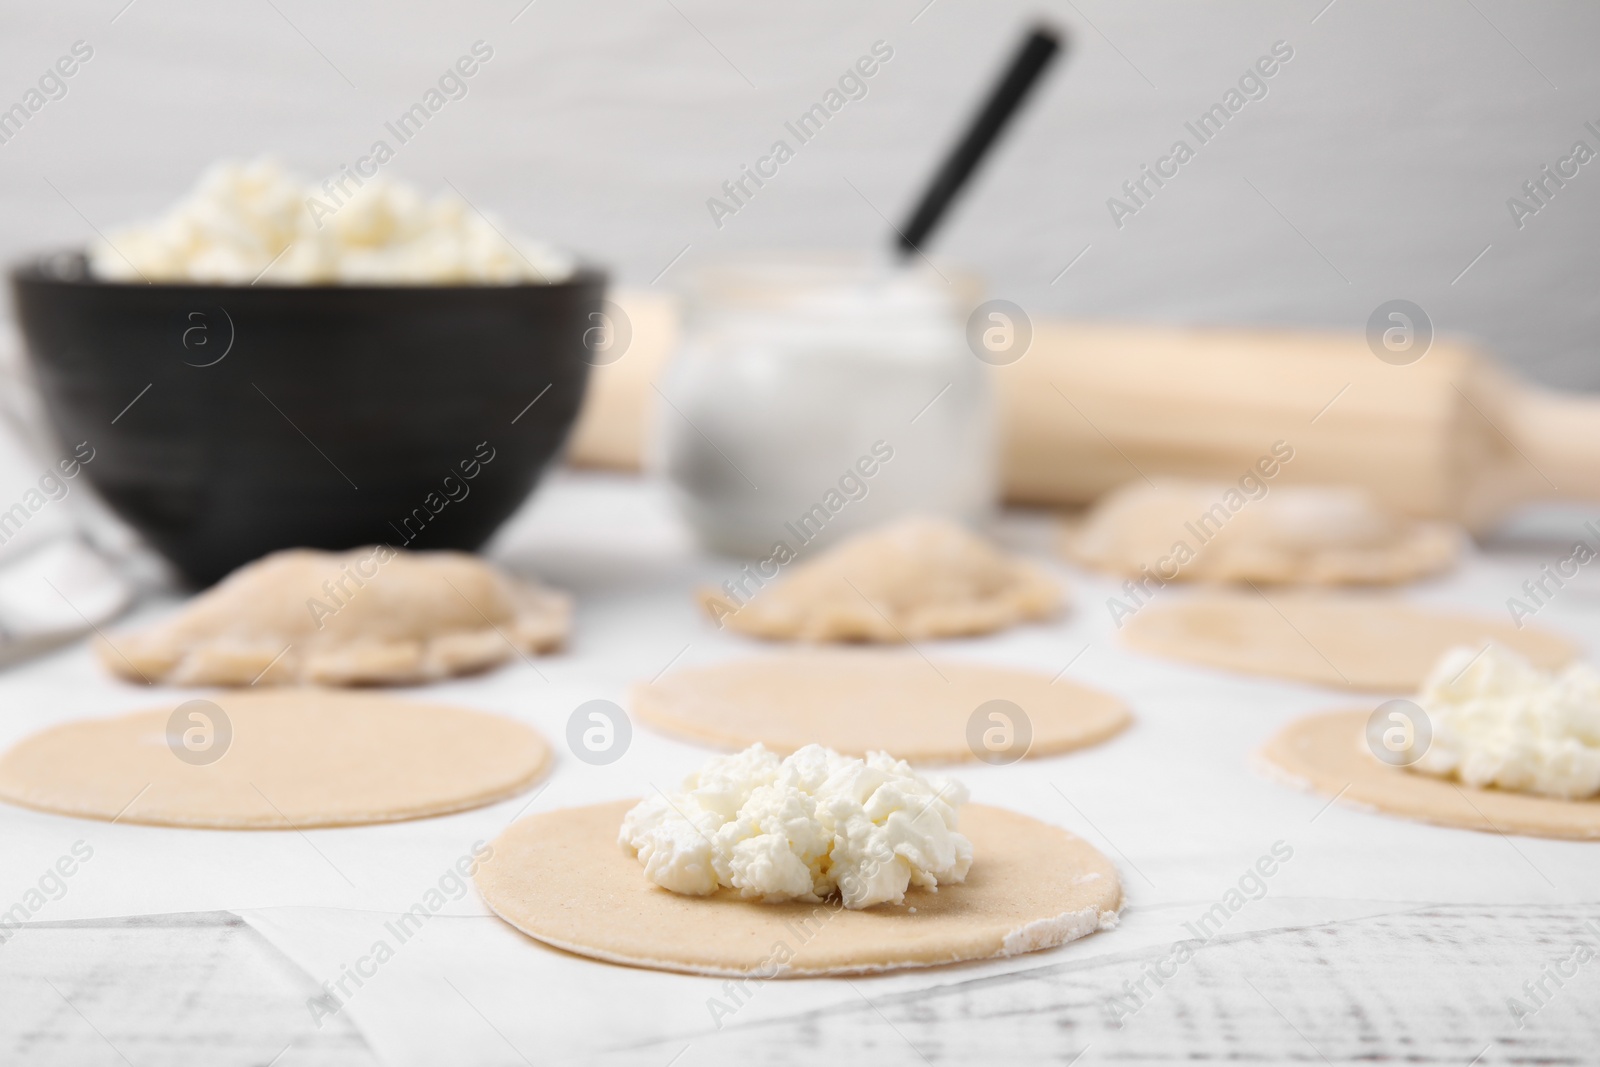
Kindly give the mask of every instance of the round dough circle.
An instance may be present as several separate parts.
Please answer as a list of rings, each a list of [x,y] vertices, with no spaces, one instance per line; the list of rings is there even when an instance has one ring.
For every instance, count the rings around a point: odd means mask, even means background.
[[[1285,774],[1315,792],[1392,815],[1447,826],[1489,832],[1572,839],[1600,839],[1600,800],[1572,801],[1492,789],[1481,789],[1387,765],[1373,757],[1364,747],[1364,729],[1370,710],[1328,712],[1299,719],[1275,736],[1260,753],[1278,775]]]
[[[837,902],[768,904],[743,899],[731,889],[706,897],[681,896],[647,882],[642,865],[617,844],[618,827],[634,800],[535,814],[517,822],[493,842],[493,855],[481,865],[475,879],[488,905],[510,925],[551,946],[605,961],[703,975],[801,977],[871,972],[1013,955],[1060,945],[1111,923],[1123,900],[1115,866],[1096,849],[1068,832],[1017,813],[980,805],[962,807],[959,829],[972,840],[975,860],[966,882],[930,891],[913,887],[902,905],[846,911]],[[775,976],[767,968],[787,963]]]
[[[1206,666],[1354,690],[1412,692],[1420,687],[1443,653],[1459,645],[1479,647],[1490,638],[1520,653],[1545,670],[1557,670],[1575,658],[1577,650],[1569,641],[1548,631],[1417,607],[1389,599],[1314,593],[1263,596],[1251,594],[1209,594],[1149,607],[1130,618],[1124,630],[1126,643],[1143,652]]]
[[[858,758],[870,751],[884,751],[910,762],[935,763],[977,759],[967,740],[969,719],[980,705],[999,698],[1016,704],[1028,716],[1032,737],[1027,756],[1050,755],[1095,744],[1121,731],[1132,717],[1118,699],[1085,687],[1020,670],[946,661],[931,664],[915,654],[859,650],[855,652],[797,652],[677,671],[656,682],[634,687],[632,704],[639,717],[664,731],[717,747],[741,749],[758,742],[784,756],[812,742]]]
[[[220,758],[202,766],[183,761],[169,746],[169,720],[175,705],[55,726],[23,740],[0,757],[0,800],[71,816],[144,824],[221,829],[296,829],[377,823],[437,815],[481,806],[521,792],[540,778],[551,763],[550,747],[534,729],[498,715],[377,695],[308,689],[220,693],[208,699],[226,714],[233,736]]]

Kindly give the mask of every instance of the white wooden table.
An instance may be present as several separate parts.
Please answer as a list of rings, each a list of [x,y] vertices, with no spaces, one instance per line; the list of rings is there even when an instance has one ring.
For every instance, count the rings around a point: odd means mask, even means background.
[[[1060,758],[958,770],[978,800],[1015,807],[1080,832],[1118,862],[1129,898],[1121,925],[1063,948],[1014,960],[863,979],[766,983],[732,1018],[714,1026],[707,1002],[726,995],[718,981],[610,966],[542,948],[491,918],[473,893],[452,902],[329,1017],[307,1007],[458,855],[526,811],[628,796],[686,774],[705,752],[638,727],[626,756],[604,768],[564,756],[542,792],[475,812],[395,826],[288,834],[227,834],[101,824],[0,807],[0,913],[78,840],[95,854],[0,950],[0,1063],[265,1065],[601,1062],[661,1067],[716,1063],[967,1063],[1591,1063],[1600,1044],[1600,961],[1584,961],[1559,987],[1545,973],[1581,942],[1600,948],[1600,845],[1444,830],[1349,809],[1277,784],[1252,768],[1250,754],[1285,721],[1312,710],[1374,702],[1309,687],[1251,680],[1151,660],[1121,649],[1104,605],[1111,583],[1061,566],[1076,605],[1059,623],[927,648],[933,654],[1028,666],[1114,691],[1134,707],[1137,725],[1102,747]],[[567,654],[432,688],[428,695],[517,716],[560,743],[572,708],[596,696],[624,702],[627,684],[668,667],[747,654],[756,646],[713,630],[693,607],[688,591],[737,568],[695,552],[652,488],[628,479],[561,473],[493,544],[496,558],[578,594],[577,632]],[[136,689],[106,678],[81,645],[0,675],[0,745],[52,722],[160,703],[178,692]],[[1407,595],[1494,613],[1553,548],[1479,555],[1460,574]],[[1181,966],[1173,948],[1260,856],[1280,842],[1293,856]],[[1539,616],[1595,649],[1600,638],[1600,589],[1586,575]],[[1039,516],[1008,516],[1001,529],[1008,542],[1048,559],[1049,525]],[[1507,1003],[1513,996],[1534,1011],[1518,1025]],[[1550,995],[1535,999],[1523,985],[1543,980]]]

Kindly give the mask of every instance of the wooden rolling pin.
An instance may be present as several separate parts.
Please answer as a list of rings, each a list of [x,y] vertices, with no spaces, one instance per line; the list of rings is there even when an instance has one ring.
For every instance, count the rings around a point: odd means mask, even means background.
[[[1378,360],[1362,335],[1164,328],[1037,322],[1032,347],[1020,361],[997,370],[1005,430],[1002,468],[1007,501],[1051,505],[1083,503],[1132,478],[1170,474],[1234,482],[1280,439],[1295,449],[1275,483],[1363,485],[1403,514],[1451,519],[1482,529],[1525,501],[1560,498],[1600,499],[1600,399],[1561,394],[1522,384],[1461,343],[1437,340],[1421,360],[1401,367]]]
[[[1234,482],[1280,439],[1295,450],[1273,484],[1361,484],[1404,514],[1453,519],[1482,529],[1525,501],[1566,498],[1600,500],[1600,399],[1565,394],[1524,385],[1463,344],[1438,338],[1420,361],[1399,367],[1377,359],[1362,335],[1284,331],[1202,330],[1035,320],[1033,342],[1023,359],[994,370],[1002,411],[1002,478],[1008,503],[1055,506],[1087,504],[1124,481],[1167,474]],[[633,320],[633,343],[623,359],[597,370],[568,455],[577,464],[634,470],[639,466],[653,394],[651,386],[675,344],[676,320],[670,302],[656,294],[612,294]]]

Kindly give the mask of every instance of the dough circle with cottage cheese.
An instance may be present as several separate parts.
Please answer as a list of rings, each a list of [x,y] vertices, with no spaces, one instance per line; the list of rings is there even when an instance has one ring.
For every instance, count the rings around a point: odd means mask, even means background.
[[[535,730],[511,719],[479,711],[359,693],[303,689],[284,689],[261,692],[220,693],[204,701],[173,700],[169,705],[117,716],[64,723],[30,736],[0,756],[0,800],[65,815],[129,823],[220,829],[297,829],[387,822],[442,814],[482,806],[519,793],[541,778],[551,763],[551,748]],[[221,755],[212,761],[205,745],[221,746]]]
[[[1575,658],[1577,649],[1564,638],[1529,625],[1519,629],[1505,622],[1425,608],[1378,597],[1309,592],[1305,593],[1230,593],[1204,594],[1146,606],[1124,622],[1125,642],[1142,652],[1210,667],[1355,690],[1412,692],[1421,686],[1442,654],[1457,646],[1481,647],[1491,639],[1516,650],[1544,669],[1557,669]]]
[[[742,749],[758,742],[784,756],[813,742],[854,757],[881,750],[916,764],[978,759],[970,733],[974,712],[989,701],[1009,701],[1014,741],[1023,729],[1032,737],[1023,751],[1030,756],[1051,755],[1091,745],[1115,735],[1131,721],[1131,714],[1118,699],[1090,688],[1027,671],[945,660],[928,661],[914,653],[866,650],[837,652],[795,652],[675,671],[655,682],[634,687],[633,708],[641,719],[664,731],[721,748]]]
[[[974,863],[964,883],[907,891],[904,906],[880,905],[851,912],[838,902],[769,904],[746,900],[730,889],[705,897],[679,895],[648,883],[638,861],[617,844],[618,827],[634,800],[535,814],[518,821],[493,842],[493,854],[480,868],[475,879],[489,906],[506,922],[547,945],[604,961],[695,974],[722,976],[801,977],[886,971],[1013,955],[1053,947],[1113,924],[1123,899],[1116,869],[1104,855],[1071,833],[1017,813],[980,805],[963,806],[959,829],[973,841]]]
[[[1383,763],[1366,748],[1365,729],[1370,710],[1329,712],[1305,717],[1289,725],[1269,742],[1261,754],[1271,774],[1346,804],[1439,825],[1496,833],[1575,839],[1600,839],[1600,799],[1568,800],[1499,790],[1477,788]]]

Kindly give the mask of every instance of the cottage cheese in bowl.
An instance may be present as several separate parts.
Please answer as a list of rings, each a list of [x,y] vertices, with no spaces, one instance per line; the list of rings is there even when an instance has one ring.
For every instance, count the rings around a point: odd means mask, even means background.
[[[569,279],[576,268],[572,256],[549,245],[518,236],[450,193],[427,199],[414,187],[379,176],[362,180],[346,171],[318,185],[300,179],[270,157],[251,161],[224,161],[210,167],[186,196],[155,220],[114,230],[90,246],[90,268],[96,277],[107,281],[294,285],[339,284],[447,285],[556,283]]]

